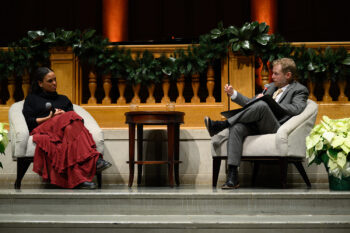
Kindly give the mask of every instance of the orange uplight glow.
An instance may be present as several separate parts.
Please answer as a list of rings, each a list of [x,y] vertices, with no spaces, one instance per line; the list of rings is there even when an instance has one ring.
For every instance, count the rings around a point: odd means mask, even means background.
[[[111,42],[115,42],[126,41],[128,38],[128,0],[103,0],[103,7],[102,11],[103,15],[103,32],[104,36],[108,38]]]
[[[261,23],[264,22],[268,25],[270,26],[269,34],[270,33],[274,33],[276,29],[277,17],[277,0],[251,0],[251,17],[252,21],[257,21]]]

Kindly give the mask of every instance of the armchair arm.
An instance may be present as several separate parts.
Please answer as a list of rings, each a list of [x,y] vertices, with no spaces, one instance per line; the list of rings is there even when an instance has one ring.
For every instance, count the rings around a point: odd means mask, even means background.
[[[24,102],[24,100],[17,102],[12,105],[9,110],[9,116],[10,135],[11,147],[12,155],[14,158],[21,157],[25,156],[27,146],[27,142],[29,137],[29,131],[24,117],[22,113],[23,106]]]
[[[279,128],[276,134],[276,147],[281,151],[288,148],[282,148],[284,147],[288,147],[289,141],[293,139],[289,137],[293,137],[296,142],[301,140],[305,145],[305,138],[312,128],[316,119],[318,109],[318,105],[314,102],[310,100],[308,100],[307,106],[304,111],[300,114],[295,116],[290,119]]]
[[[80,106],[73,104],[73,107],[74,111],[84,119],[84,124],[91,134],[96,144],[97,148],[98,151],[103,154],[104,150],[104,138],[102,130],[99,126],[95,119],[90,115],[90,113]]]

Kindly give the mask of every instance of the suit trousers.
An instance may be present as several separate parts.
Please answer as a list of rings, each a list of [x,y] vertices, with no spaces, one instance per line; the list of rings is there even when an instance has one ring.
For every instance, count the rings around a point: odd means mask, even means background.
[[[234,116],[227,120],[230,125],[229,128],[229,135],[227,147],[228,163],[230,165],[240,166],[240,164],[243,148],[243,143],[245,138],[250,135],[267,134],[272,133],[276,133],[280,125],[279,121],[276,118],[268,105],[263,101],[258,101],[244,110],[238,118]]]

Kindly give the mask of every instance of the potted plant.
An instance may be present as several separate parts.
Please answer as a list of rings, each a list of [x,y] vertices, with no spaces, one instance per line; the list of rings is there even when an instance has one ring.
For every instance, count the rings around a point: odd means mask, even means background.
[[[18,41],[15,46],[17,47],[26,48],[26,50],[30,59],[29,58],[30,64],[30,69],[34,71],[37,67],[44,66],[50,67],[50,54],[49,49],[51,45],[43,40],[47,39],[46,38],[48,33],[45,31],[37,30],[39,31],[28,31],[27,36]]]
[[[268,34],[269,26],[263,23],[254,22],[250,23],[246,22],[240,29],[238,29],[232,26],[227,29],[229,34],[232,34],[232,38],[229,41],[231,48],[233,52],[239,52],[247,56],[253,54],[256,49],[259,49],[259,47],[264,47],[268,45],[272,38],[270,34]]]
[[[79,60],[82,64],[87,66],[91,69],[94,68],[97,62],[98,57],[100,54],[109,43],[108,39],[104,39],[100,36],[96,36],[95,34],[96,30],[88,30],[84,32],[83,32],[80,37],[77,41],[77,43],[73,44],[73,50],[76,56],[78,56]]]
[[[95,36],[95,30],[88,30],[82,33],[77,43],[72,45],[75,55],[79,57],[79,62],[86,67],[89,73],[89,82],[88,80],[89,85],[90,97],[88,100],[88,104],[96,104],[97,100],[95,96],[97,85],[96,66],[98,58],[104,49],[109,43],[108,39],[104,39],[100,36]]]
[[[335,83],[340,84],[340,95],[338,99],[342,101],[347,101],[347,97],[345,96],[346,76],[346,71],[348,67],[344,67],[350,65],[350,60],[348,57],[347,51],[344,47],[340,47],[334,50],[332,48],[328,47],[324,50],[323,58],[327,71],[326,70],[327,81]]]
[[[7,79],[9,75],[8,69],[7,65],[8,61],[7,51],[1,50],[0,51],[0,80],[5,79]]]
[[[0,123],[0,154],[5,154],[5,150],[8,144],[8,132],[4,127],[5,123]],[[1,161],[0,163],[0,167],[3,168]]]
[[[6,103],[6,104],[10,105],[14,103],[15,101],[14,97],[15,87],[16,78],[19,76],[23,76],[27,71],[29,65],[29,61],[28,59],[26,50],[21,48],[15,47],[9,47],[7,51],[2,51],[1,57],[0,60],[2,60],[0,69],[1,71],[1,78],[3,78],[7,79],[8,83],[7,84],[7,88],[9,92],[9,98]]]
[[[119,98],[117,99],[117,103],[120,104],[126,104],[126,100],[124,95],[126,87],[126,80],[128,76],[129,78],[129,73],[132,73],[134,62],[131,56],[131,52],[130,50],[120,49],[119,47],[114,50],[114,52],[112,56],[113,65],[111,67],[111,77],[113,78],[117,78],[118,82]]]
[[[48,47],[56,47],[56,49],[61,49],[63,50],[72,45],[78,43],[80,32],[81,31],[67,31],[63,29],[57,29],[56,32],[51,32],[46,35],[44,40],[42,40],[50,46]]]
[[[328,173],[329,181],[329,186],[331,190],[350,190],[350,155],[349,157],[350,149],[350,118],[338,119],[333,120],[324,115],[320,123],[314,127],[306,139],[306,155],[309,165],[313,163],[319,164],[323,163]]]
[[[176,101],[178,103],[184,103],[185,101],[183,95],[185,76],[192,76],[192,88],[194,92],[194,96],[192,97],[191,102],[200,102],[198,95],[199,81],[200,74],[204,71],[206,67],[207,61],[204,57],[200,55],[200,51],[198,47],[194,46],[189,46],[186,52],[181,49],[174,52],[175,61],[175,65],[180,74],[180,76],[177,82],[177,86],[179,95]]]
[[[170,98],[168,95],[170,87],[170,80],[175,80],[179,77],[179,73],[175,65],[175,58],[173,57],[168,57],[164,54],[163,54],[158,58],[157,58],[159,66],[162,72],[163,77],[162,81],[164,82],[162,84],[163,96],[161,100],[161,103],[170,103]]]
[[[147,85],[149,93],[149,96],[147,100],[148,103],[154,103],[155,101],[153,94],[155,86],[155,83],[159,83],[161,79],[162,73],[159,64],[159,60],[155,59],[152,53],[146,50],[142,53],[142,57],[139,53],[134,61],[134,63],[131,68],[128,78],[128,81],[133,84],[134,96],[131,103],[140,103],[140,99],[138,95],[141,85]]]

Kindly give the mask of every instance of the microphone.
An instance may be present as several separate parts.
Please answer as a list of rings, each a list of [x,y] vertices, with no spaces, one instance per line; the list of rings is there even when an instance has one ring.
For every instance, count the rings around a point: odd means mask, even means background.
[[[54,115],[55,111],[55,108],[53,107],[51,102],[46,102],[45,106],[46,110],[50,111],[51,112],[52,111]]]
[[[270,85],[271,84],[265,84],[264,87],[264,91],[263,89],[262,93],[264,96],[265,94],[268,89]]]

